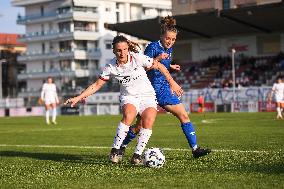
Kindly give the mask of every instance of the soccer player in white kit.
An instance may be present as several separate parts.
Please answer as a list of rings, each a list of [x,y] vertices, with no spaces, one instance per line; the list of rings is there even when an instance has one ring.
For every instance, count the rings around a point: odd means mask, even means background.
[[[77,96],[69,99],[64,103],[65,105],[69,103],[73,106],[78,102],[96,92],[108,81],[110,77],[114,77],[120,85],[120,103],[122,110],[123,117],[121,121],[118,125],[109,159],[113,163],[117,163],[122,160],[119,155],[120,147],[127,134],[129,127],[135,119],[137,114],[141,115],[142,123],[142,128],[139,133],[137,144],[131,160],[131,164],[138,165],[142,164],[142,154],[152,133],[152,127],[156,117],[157,111],[157,105],[154,88],[152,86],[147,76],[145,69],[157,69],[164,74],[170,84],[171,88],[177,95],[181,96],[183,92],[180,86],[174,81],[164,65],[153,59],[138,52],[136,44],[128,40],[123,36],[116,36],[113,41],[113,52],[116,57],[112,59],[111,63],[106,65],[98,80]]]
[[[276,83],[275,82],[272,88],[271,92],[269,96],[269,101],[273,100],[272,99],[272,95],[274,94],[276,103],[276,107],[277,115],[276,119],[283,119],[282,115],[282,111],[284,107],[284,84],[281,76],[277,76]]]
[[[52,124],[57,124],[56,119],[57,114],[56,107],[59,102],[59,100],[56,89],[56,86],[53,82],[52,78],[50,77],[47,78],[47,83],[44,83],[42,87],[41,96],[41,100],[44,101],[45,105],[46,115],[45,113],[46,119],[46,124],[48,124],[49,126],[50,122],[49,117],[50,113],[49,112],[51,108],[52,112]]]

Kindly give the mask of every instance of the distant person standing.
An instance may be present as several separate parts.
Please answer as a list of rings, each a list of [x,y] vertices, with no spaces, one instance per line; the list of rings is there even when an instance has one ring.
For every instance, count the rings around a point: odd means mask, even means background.
[[[272,100],[273,93],[275,97],[276,107],[277,114],[276,119],[283,119],[282,115],[282,111],[284,107],[284,84],[282,78],[282,76],[278,76],[276,79],[276,83],[274,83],[271,91],[269,95],[269,101],[273,101]]]
[[[45,106],[46,114],[45,113],[46,119],[46,124],[48,124],[49,126],[50,122],[49,117],[50,113],[49,112],[51,108],[52,112],[52,124],[57,124],[56,119],[57,114],[56,107],[58,103],[59,105],[59,101],[56,89],[56,85],[53,83],[53,79],[51,77],[47,77],[47,82],[43,84],[41,93],[41,97],[40,100],[44,102]]]
[[[205,104],[204,103],[204,99],[203,95],[199,94],[201,95],[198,95],[197,101],[198,105],[198,113],[203,113],[204,112],[204,108]]]

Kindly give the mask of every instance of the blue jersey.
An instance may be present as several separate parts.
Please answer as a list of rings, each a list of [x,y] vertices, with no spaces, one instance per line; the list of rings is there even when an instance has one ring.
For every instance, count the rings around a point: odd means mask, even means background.
[[[152,58],[156,58],[158,56],[163,53],[166,53],[170,56],[166,59],[161,60],[161,62],[168,70],[170,67],[170,66],[172,59],[172,48],[166,49],[163,47],[160,41],[154,41],[156,42],[151,42],[146,48],[144,52],[144,54]],[[165,77],[164,76],[159,70],[153,69],[151,71],[150,69],[147,73],[149,79],[153,85],[158,84],[163,84],[167,82]]]
[[[166,79],[164,75],[158,70],[154,69],[152,69],[146,72],[150,81],[156,93],[156,96],[158,103],[159,106],[163,107],[167,105],[173,105],[180,104],[180,101],[176,94],[172,94],[169,84]],[[151,42],[146,48],[144,54],[152,58],[156,58],[158,56],[163,53],[167,53],[169,55],[167,59],[164,59],[160,61],[168,70],[169,70],[172,59],[172,48],[166,49],[163,47],[160,41],[154,41],[156,42]]]

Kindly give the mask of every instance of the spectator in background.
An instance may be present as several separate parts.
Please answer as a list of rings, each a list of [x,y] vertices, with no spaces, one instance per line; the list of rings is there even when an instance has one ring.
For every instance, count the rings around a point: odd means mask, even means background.
[[[204,98],[202,94],[199,94],[197,99],[198,107],[199,105],[198,109],[198,113],[203,113],[204,111],[205,102],[204,104]]]

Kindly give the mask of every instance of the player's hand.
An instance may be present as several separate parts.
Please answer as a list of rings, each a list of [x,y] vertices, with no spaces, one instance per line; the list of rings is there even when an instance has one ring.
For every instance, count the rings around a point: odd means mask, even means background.
[[[74,107],[80,100],[81,102],[81,98],[77,96],[77,97],[70,98],[65,101],[64,105],[72,104],[71,105],[71,107]]]
[[[174,64],[175,65],[170,65],[170,68],[176,71],[180,71],[181,69],[180,65]]]
[[[163,59],[165,59],[169,57],[170,56],[166,53],[162,53],[156,57],[155,60],[159,61],[159,62]]]
[[[183,94],[183,90],[174,80],[170,85],[170,87],[173,95],[174,93],[179,97],[181,97]]]

